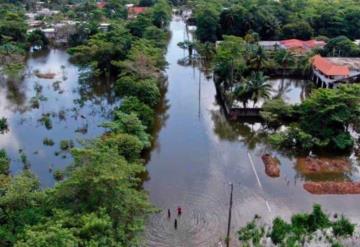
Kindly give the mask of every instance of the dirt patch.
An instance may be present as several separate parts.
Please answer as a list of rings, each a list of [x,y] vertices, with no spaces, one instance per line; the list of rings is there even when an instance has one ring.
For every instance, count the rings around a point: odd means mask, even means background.
[[[313,194],[360,194],[360,182],[306,182],[303,186],[305,190]]]
[[[265,166],[265,172],[268,176],[273,177],[279,177],[280,175],[280,164],[278,160],[270,155],[271,154],[265,154],[261,156]]]
[[[347,172],[351,170],[351,165],[349,161],[345,159],[335,158],[334,159],[328,158],[315,158],[308,157],[304,158],[298,158],[297,161],[297,166],[299,171],[304,174],[307,175],[319,173],[342,173]]]

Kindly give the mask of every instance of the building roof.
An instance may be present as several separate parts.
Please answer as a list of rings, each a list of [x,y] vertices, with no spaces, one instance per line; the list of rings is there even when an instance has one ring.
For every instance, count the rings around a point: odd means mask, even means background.
[[[97,8],[101,9],[105,8],[106,4],[106,2],[102,1],[98,2],[97,1],[96,6]]]
[[[134,15],[138,15],[144,13],[147,9],[147,7],[143,7],[133,6],[128,8],[128,13]]]
[[[283,40],[279,43],[288,49],[298,49],[306,51],[312,49],[326,45],[327,44],[323,41],[313,40],[309,40],[305,41],[297,39],[290,39],[286,40]]]
[[[314,66],[320,71],[324,74],[328,76],[348,76],[350,72],[348,67],[346,66],[337,65],[326,58],[321,57],[320,55],[317,55],[312,58],[312,65]]]

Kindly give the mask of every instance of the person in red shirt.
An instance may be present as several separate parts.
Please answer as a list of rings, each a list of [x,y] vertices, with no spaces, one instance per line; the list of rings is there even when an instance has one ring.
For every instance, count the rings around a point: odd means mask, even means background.
[[[179,205],[177,208],[178,216],[181,216],[182,212],[182,209]]]

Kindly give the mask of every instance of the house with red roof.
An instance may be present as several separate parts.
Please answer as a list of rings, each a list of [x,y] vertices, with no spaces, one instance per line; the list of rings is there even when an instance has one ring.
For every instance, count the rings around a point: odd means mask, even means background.
[[[311,79],[320,87],[329,87],[331,88],[339,83],[354,82],[358,82],[360,79],[360,58],[348,57],[324,57],[317,55],[311,58],[312,70],[313,71]]]
[[[146,12],[148,8],[149,7],[145,7],[133,6],[129,5],[131,6],[128,6],[127,11],[128,15],[128,19],[133,19],[137,17],[139,15]]]
[[[307,40],[307,41],[296,39],[287,39],[289,40],[284,40],[280,41],[280,48],[286,49],[290,51],[295,53],[302,54],[307,52],[313,49],[317,48],[321,48],[325,46],[327,44],[323,41],[315,40]]]
[[[347,77],[350,75],[350,71],[348,67],[349,66],[342,65],[338,65],[326,58],[319,55],[317,55],[312,58],[312,65],[315,70],[319,72],[326,77],[330,79],[342,79]]]

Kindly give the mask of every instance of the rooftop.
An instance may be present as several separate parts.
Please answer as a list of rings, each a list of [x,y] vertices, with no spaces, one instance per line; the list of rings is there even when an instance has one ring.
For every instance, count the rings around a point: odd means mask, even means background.
[[[312,58],[312,63],[315,68],[320,71],[327,76],[349,76],[350,72],[348,67],[343,65],[338,65],[330,60],[330,59],[319,56],[321,55],[317,55]]]
[[[106,4],[106,2],[102,1],[98,2],[97,1],[96,6],[97,8],[101,9],[105,8]]]
[[[298,49],[302,51],[307,51],[311,49],[313,49],[317,47],[322,47],[326,45],[327,44],[323,41],[315,40],[305,40],[307,41],[296,39],[287,39],[289,40],[284,40],[280,41],[280,44],[286,48],[289,49]]]
[[[355,70],[360,71],[360,58],[356,57],[328,57],[327,59],[334,63],[338,65],[345,66],[346,66],[351,70]]]
[[[128,13],[134,15],[138,15],[144,13],[147,9],[147,7],[143,7],[133,6],[128,8]]]

